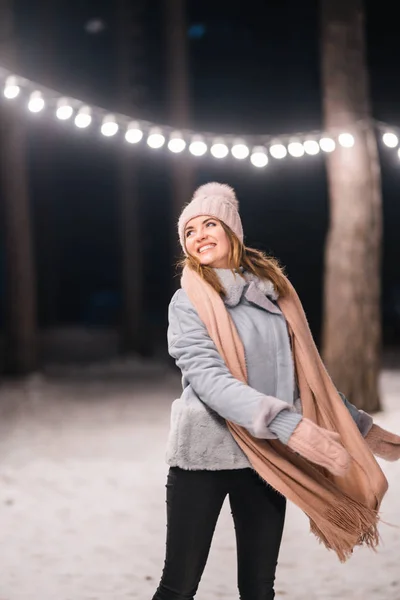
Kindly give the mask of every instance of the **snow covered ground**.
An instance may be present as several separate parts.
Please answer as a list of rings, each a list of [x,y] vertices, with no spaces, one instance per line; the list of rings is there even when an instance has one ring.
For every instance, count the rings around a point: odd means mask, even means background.
[[[4,384],[0,389],[0,600],[150,600],[157,586],[164,558],[165,526],[165,481],[167,470],[164,459],[170,404],[180,389],[176,375],[157,367],[127,364],[120,367],[75,369],[65,374],[37,376],[25,381]],[[383,544],[377,555],[367,550],[357,550],[349,562],[342,565],[309,534],[307,520],[295,506],[289,507],[277,578],[277,598],[292,600],[346,599],[357,600],[400,600],[400,463],[381,463],[390,482],[390,489],[383,505],[382,519],[395,526],[381,525]],[[219,521],[209,560],[197,597],[201,600],[237,600],[234,532],[229,511],[225,505]],[[400,371],[386,371],[382,377],[385,411],[375,419],[382,425],[400,433]]]

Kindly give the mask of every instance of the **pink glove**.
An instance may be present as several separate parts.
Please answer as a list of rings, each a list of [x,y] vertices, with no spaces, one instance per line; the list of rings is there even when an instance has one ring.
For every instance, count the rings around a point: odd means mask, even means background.
[[[307,418],[303,418],[298,425],[291,436],[288,443],[288,447],[310,461],[327,469],[333,474],[337,476],[344,476],[349,468],[350,462],[350,456],[347,451],[341,443],[339,434],[320,427]]]
[[[388,461],[397,461],[400,457],[400,436],[387,431],[375,424],[374,423],[365,438],[365,440],[370,449],[375,455]]]

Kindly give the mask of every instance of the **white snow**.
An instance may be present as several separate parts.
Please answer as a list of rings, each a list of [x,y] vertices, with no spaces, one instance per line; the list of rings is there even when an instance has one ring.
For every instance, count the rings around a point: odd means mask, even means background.
[[[0,390],[0,600],[116,600],[131,599],[150,600],[157,586],[164,559],[165,529],[165,480],[167,472],[164,455],[171,402],[179,391],[179,379],[159,366],[149,367],[139,363],[76,369],[1,385]],[[391,486],[382,507],[382,519],[393,525],[381,524],[383,544],[378,553],[358,549],[350,561],[343,566],[308,533],[308,521],[295,506],[289,507],[276,582],[277,597],[293,600],[347,599],[356,600],[400,600],[400,463],[382,463]],[[210,556],[197,596],[199,600],[237,600],[235,541],[229,510],[225,504],[219,521]],[[385,371],[382,377],[385,411],[375,418],[378,423],[400,434],[400,371]]]

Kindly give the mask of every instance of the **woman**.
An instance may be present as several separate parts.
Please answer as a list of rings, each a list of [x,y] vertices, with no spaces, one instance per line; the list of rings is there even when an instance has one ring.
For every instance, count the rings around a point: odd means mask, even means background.
[[[215,527],[224,499],[228,494],[236,532],[239,592],[241,600],[269,600],[274,598],[274,579],[284,522],[286,497],[303,509],[310,518],[312,531],[344,561],[357,543],[377,546],[377,512],[388,484],[370,450],[391,461],[400,457],[400,438],[375,426],[370,416],[358,410],[337,393],[320,360],[295,291],[275,261],[243,245],[243,231],[234,190],[224,184],[210,183],[199,188],[181,214],[178,226],[180,241],[185,255],[182,288],[176,292],[170,304],[168,338],[169,349],[183,375],[183,394],[173,403],[167,457],[170,468],[167,484],[167,535],[166,556],[162,579],[153,600],[190,600],[194,598],[206,563]]]

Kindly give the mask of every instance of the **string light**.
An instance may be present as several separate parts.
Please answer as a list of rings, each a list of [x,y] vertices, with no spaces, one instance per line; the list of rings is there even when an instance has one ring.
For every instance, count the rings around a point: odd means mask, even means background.
[[[31,93],[28,105],[28,109],[33,113],[37,113],[44,109],[45,103],[42,94],[40,91],[35,91]]]
[[[147,143],[150,147],[154,149],[158,149],[162,147],[163,146],[165,142],[165,138],[160,128],[156,127],[155,127],[150,130],[149,135],[147,141]]]
[[[128,143],[132,144],[136,144],[140,142],[143,138],[143,132],[140,127],[139,123],[136,121],[131,121],[128,125],[127,130],[125,134],[125,139]]]
[[[92,119],[91,110],[89,106],[84,106],[79,109],[74,121],[76,126],[79,128],[86,128],[91,125]]]
[[[355,141],[353,135],[349,133],[341,133],[338,137],[338,141],[341,146],[345,148],[350,148],[354,146]]]
[[[18,84],[17,79],[15,76],[9,76],[6,80],[6,81],[3,93],[6,99],[14,99],[18,96],[20,92],[20,88]]]
[[[385,145],[389,147],[390,148],[394,148],[398,146],[399,140],[397,135],[392,132],[385,132],[383,135],[382,139]]]
[[[257,146],[253,148],[250,158],[251,163],[256,167],[261,168],[265,167],[268,163],[268,158],[266,148],[263,146]]]
[[[202,156],[206,153],[208,149],[207,145],[204,141],[203,137],[194,135],[190,144],[189,149],[192,155],[198,157]]]
[[[243,140],[238,139],[234,143],[231,149],[231,152],[235,159],[242,160],[248,157],[250,153],[249,149]]]
[[[179,153],[183,151],[186,147],[186,142],[183,138],[181,133],[177,131],[172,133],[171,133],[169,142],[168,143],[168,148],[171,152],[175,153]]]
[[[63,98],[57,102],[58,107],[56,113],[56,115],[59,120],[68,120],[73,114],[73,109],[68,100]]]
[[[338,143],[343,148],[352,148],[356,142],[355,134],[347,132],[330,132],[329,136],[321,132],[298,133],[293,137],[286,134],[274,139],[264,135],[253,135],[246,139],[228,133],[221,138],[209,133],[202,133],[172,131],[168,136],[168,149],[177,155],[187,149],[193,156],[200,157],[206,154],[209,148],[212,156],[217,159],[224,159],[230,154],[235,159],[243,161],[249,157],[249,162],[256,167],[265,167],[268,163],[268,154],[279,160],[285,158],[288,154],[296,158],[305,155],[316,155],[321,151],[328,153],[334,152]],[[90,107],[77,100],[63,97],[58,93],[15,74],[0,66],[0,81],[3,81],[3,95],[8,101],[16,98],[22,94],[28,94],[28,110],[33,113],[39,113],[44,109],[47,103],[51,106],[56,105],[56,117],[61,120],[70,120],[74,115],[74,107],[78,108],[73,120],[77,128],[85,129],[96,119],[101,121],[101,133],[108,138],[117,134],[121,123],[127,122],[125,115],[107,114],[99,107]],[[166,144],[165,128],[149,122],[132,121],[126,126],[125,139],[128,143],[137,144],[144,138],[144,131],[148,132],[146,142],[152,149],[160,148]],[[375,125],[380,132],[382,143],[389,148],[398,148],[400,144],[400,131],[397,127],[392,128],[387,124],[374,121]],[[397,152],[400,160],[400,148]],[[269,150],[262,144],[267,144]]]
[[[221,139],[217,138],[218,139],[215,139],[213,144],[210,149],[211,154],[217,159],[221,159],[225,158],[228,154],[229,150],[225,143]]]
[[[101,132],[104,136],[109,137],[115,136],[119,129],[119,126],[114,115],[108,115],[103,118],[103,120],[101,128]]]
[[[275,144],[274,144],[270,147],[269,152],[273,158],[278,159],[282,159],[286,157],[287,155],[287,150],[286,148],[283,144],[277,143]]]

